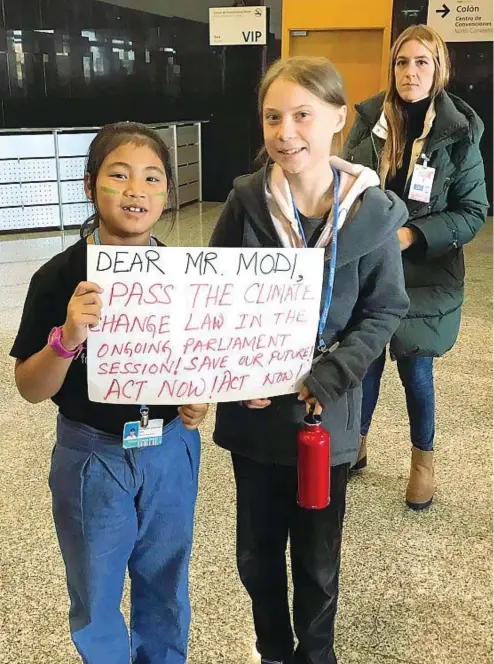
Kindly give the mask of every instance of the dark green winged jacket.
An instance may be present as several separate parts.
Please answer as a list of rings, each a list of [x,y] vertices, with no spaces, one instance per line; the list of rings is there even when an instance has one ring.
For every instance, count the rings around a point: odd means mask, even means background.
[[[483,123],[472,108],[457,96],[442,92],[434,100],[434,117],[421,151],[428,158],[428,165],[436,170],[430,201],[426,203],[409,200],[410,177],[402,194],[410,215],[406,225],[418,231],[418,241],[402,254],[406,288],[410,301],[410,309],[391,341],[391,352],[396,358],[412,355],[440,356],[452,348],[458,336],[464,292],[464,266],[463,245],[471,241],[485,222],[488,206],[484,170],[479,144],[483,133]],[[382,113],[384,92],[356,106],[357,118],[345,145],[345,159],[378,170],[386,135],[386,122]]]

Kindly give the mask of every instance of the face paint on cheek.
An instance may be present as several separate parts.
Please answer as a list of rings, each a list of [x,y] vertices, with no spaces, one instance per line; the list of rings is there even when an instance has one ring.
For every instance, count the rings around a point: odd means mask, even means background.
[[[167,196],[167,192],[165,191],[161,191],[163,192],[157,192],[152,194],[153,197],[159,197],[166,198]]]
[[[121,192],[117,190],[108,187],[102,186],[101,185],[100,190],[103,193],[114,195],[120,195]]]

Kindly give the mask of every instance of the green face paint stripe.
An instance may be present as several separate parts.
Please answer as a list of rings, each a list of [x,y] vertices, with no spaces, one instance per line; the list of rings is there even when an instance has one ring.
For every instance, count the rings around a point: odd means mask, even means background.
[[[102,186],[100,188],[101,192],[115,195],[119,195],[121,192],[108,187]],[[153,194],[152,195],[152,196],[166,198],[167,194],[166,190],[161,192],[157,192]]]

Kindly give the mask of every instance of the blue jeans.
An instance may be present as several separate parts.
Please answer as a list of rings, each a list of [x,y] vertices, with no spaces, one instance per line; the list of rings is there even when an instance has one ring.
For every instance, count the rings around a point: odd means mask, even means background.
[[[136,664],[182,664],[186,662],[190,615],[188,584],[188,568],[191,549],[200,452],[199,433],[187,431],[178,418],[166,427],[161,446],[124,450],[121,439],[58,416],[57,440],[53,453],[49,482],[52,493],[54,519],[59,543],[66,569],[67,583],[71,603],[69,617],[72,639],[85,664],[129,664],[130,658]],[[126,568],[131,578],[130,637],[120,609]]]
[[[423,451],[432,451],[435,432],[435,401],[433,371],[433,357],[411,356],[397,360],[397,366],[401,381],[405,391],[410,428],[411,445]],[[378,400],[381,381],[386,359],[386,351],[371,364],[363,382],[363,390],[361,424],[361,435],[367,435]]]

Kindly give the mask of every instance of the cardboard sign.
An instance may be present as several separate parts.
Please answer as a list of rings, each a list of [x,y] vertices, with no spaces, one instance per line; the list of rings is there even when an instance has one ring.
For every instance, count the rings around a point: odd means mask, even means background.
[[[95,402],[146,404],[184,404],[235,401],[269,397],[297,391],[311,368],[318,325],[323,274],[324,251],[320,249],[218,249],[139,247],[88,245],[88,279],[104,289],[102,316],[97,328],[89,330],[87,355],[89,398]]]

